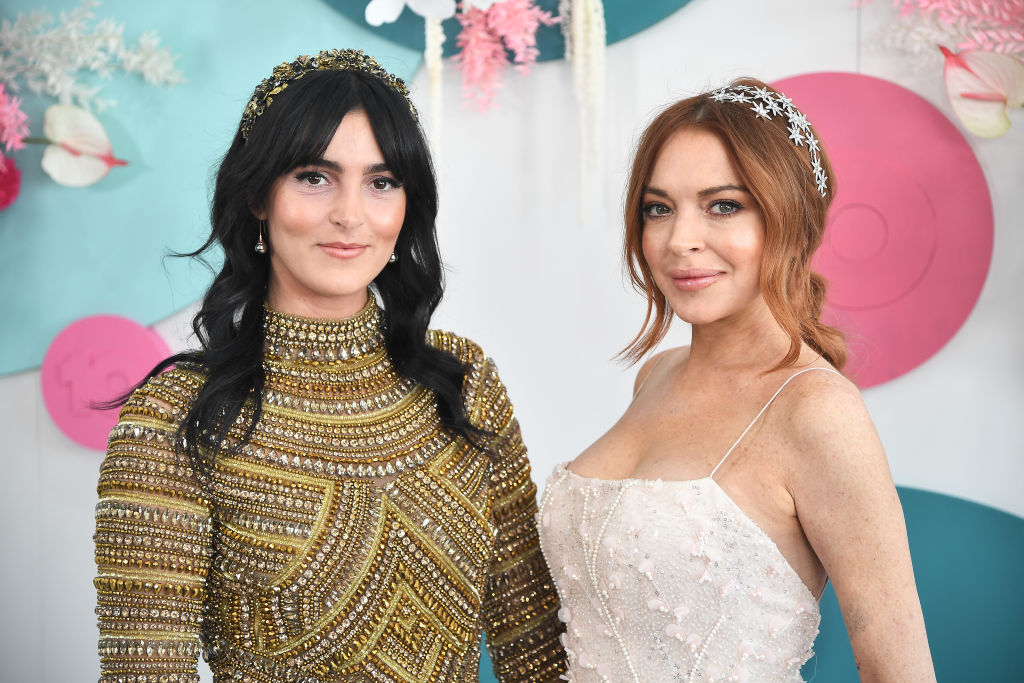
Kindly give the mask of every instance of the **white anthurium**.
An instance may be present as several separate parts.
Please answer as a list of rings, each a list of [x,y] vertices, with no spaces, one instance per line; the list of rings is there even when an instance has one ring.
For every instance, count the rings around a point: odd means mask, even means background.
[[[991,138],[998,137],[1006,133],[1010,126],[1008,108],[1019,108],[1024,106],[1024,62],[1009,55],[979,51],[965,51],[957,53],[940,46],[945,58],[944,77],[948,96],[954,112],[966,128],[975,135]]]
[[[406,5],[414,12],[428,19],[437,19],[441,20],[449,18],[455,14],[456,8],[456,0],[373,0],[366,6],[365,15],[366,22],[373,26],[379,26],[386,23],[393,23],[398,19]]]
[[[42,168],[57,183],[72,187],[86,187],[105,177],[114,166],[125,166],[126,162],[113,156],[112,147],[106,132],[101,123],[88,111],[71,105],[56,104],[49,107],[44,114],[43,133],[49,145],[43,153]]]

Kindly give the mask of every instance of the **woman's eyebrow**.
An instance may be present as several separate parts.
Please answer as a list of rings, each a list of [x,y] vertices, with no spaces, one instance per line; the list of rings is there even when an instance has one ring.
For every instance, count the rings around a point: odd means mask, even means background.
[[[320,158],[312,161],[309,165],[314,166],[320,166],[339,173],[343,173],[344,169],[342,165],[334,161],[324,158]],[[363,170],[364,175],[372,174],[376,173],[389,172],[389,167],[385,162],[367,165]]]
[[[670,198],[667,192],[663,190],[656,187],[650,186],[646,186],[644,189],[644,194],[652,194],[661,197],[666,198]]]
[[[707,188],[698,192],[698,196],[703,197],[724,191],[731,190],[741,191],[749,194],[749,190],[743,185],[729,184]]]

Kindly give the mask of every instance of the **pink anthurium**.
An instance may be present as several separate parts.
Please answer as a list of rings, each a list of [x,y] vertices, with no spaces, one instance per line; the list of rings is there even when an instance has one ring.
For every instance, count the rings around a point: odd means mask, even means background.
[[[944,77],[948,96],[955,114],[969,131],[981,137],[997,137],[1003,135],[1011,125],[1007,111],[1008,107],[1017,108],[1024,106],[1024,63],[1012,56],[998,53],[967,50],[957,53],[940,46],[945,59]]]
[[[54,181],[65,186],[82,187],[90,185],[105,177],[114,166],[122,166],[128,163],[114,157],[111,144],[103,126],[91,113],[78,107],[64,104],[55,104],[45,111],[43,131],[48,146],[43,155],[42,168]]]

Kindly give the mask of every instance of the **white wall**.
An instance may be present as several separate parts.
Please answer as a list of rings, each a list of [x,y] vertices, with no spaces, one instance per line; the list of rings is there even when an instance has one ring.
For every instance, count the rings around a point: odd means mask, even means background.
[[[575,109],[569,67],[562,61],[539,64],[527,78],[509,72],[495,110],[483,115],[461,107],[459,75],[449,66],[446,73],[442,146],[438,160],[441,196],[440,239],[450,271],[448,293],[434,324],[474,338],[496,359],[515,403],[540,484],[555,463],[570,459],[616,420],[628,401],[634,373],[608,360],[631,338],[642,318],[644,301],[623,283],[620,254],[620,205],[632,143],[653,111],[668,101],[748,73],[769,81],[809,71],[854,71],[886,78],[919,93],[952,118],[938,68],[932,73],[914,72],[903,54],[877,46],[880,25],[895,18],[889,3],[881,0],[858,11],[845,1],[696,0],[656,26],[609,48],[606,115],[602,157],[585,172],[584,197],[580,198]],[[865,391],[898,483],[967,498],[1024,516],[1024,436],[1018,424],[1024,412],[1024,323],[1019,298],[1024,271],[1024,233],[1020,195],[1024,174],[1024,112],[1016,112],[1010,133],[992,142],[969,137],[989,182],[995,208],[995,249],[990,274],[977,306],[962,329],[936,356],[903,377]],[[5,496],[0,497],[5,561],[0,572],[4,609],[0,625],[0,680],[57,682],[95,680],[96,667],[91,515],[101,454],[75,446],[51,423],[41,400],[38,371],[0,378],[0,427]],[[176,349],[184,342],[188,311],[157,326]],[[411,83],[421,111],[427,113],[425,73]],[[669,342],[685,343],[688,333],[677,324]]]

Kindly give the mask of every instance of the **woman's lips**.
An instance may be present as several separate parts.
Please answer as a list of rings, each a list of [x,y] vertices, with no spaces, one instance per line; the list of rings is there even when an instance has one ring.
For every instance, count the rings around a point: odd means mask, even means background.
[[[672,271],[670,275],[676,287],[681,290],[686,291],[693,291],[702,289],[711,285],[719,279],[723,274],[721,271],[702,269],[688,269]]]
[[[343,259],[353,258],[361,254],[367,249],[366,245],[354,243],[321,243],[317,246],[330,256]]]

